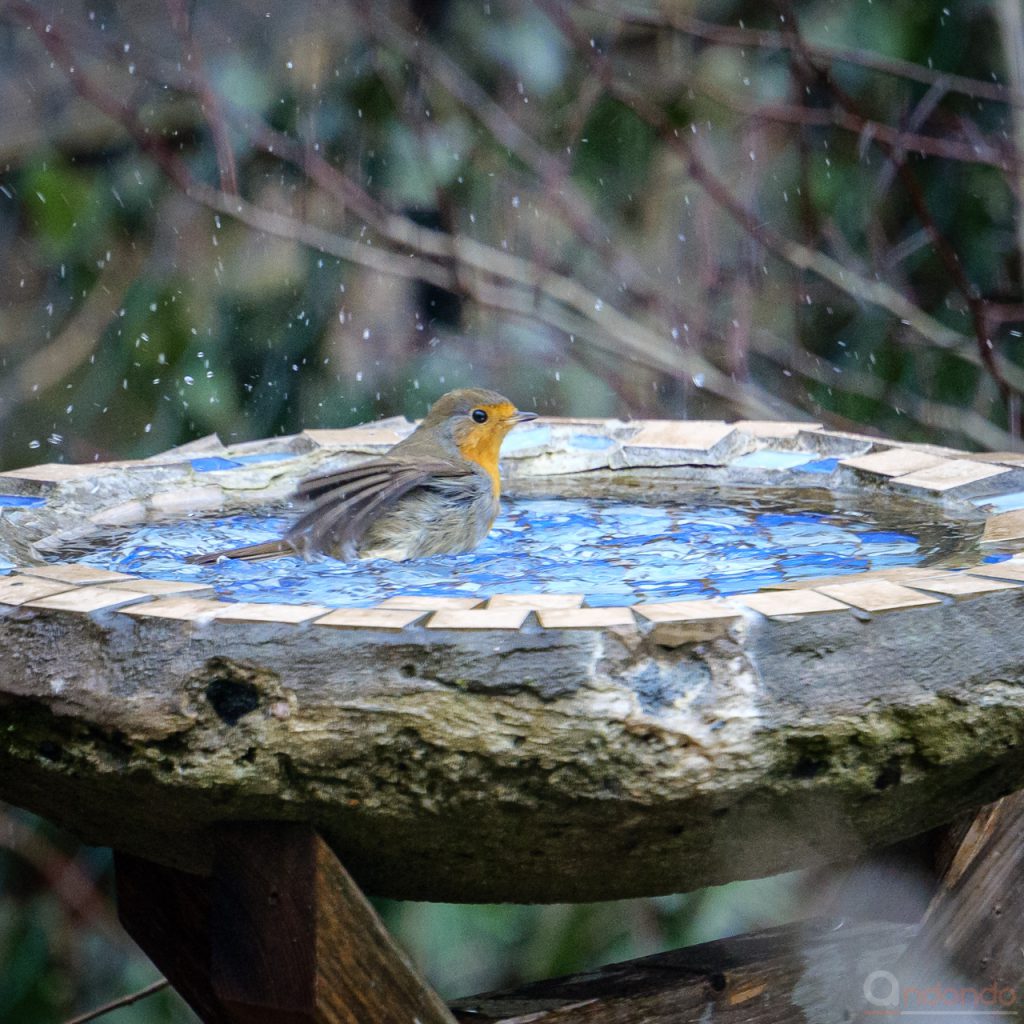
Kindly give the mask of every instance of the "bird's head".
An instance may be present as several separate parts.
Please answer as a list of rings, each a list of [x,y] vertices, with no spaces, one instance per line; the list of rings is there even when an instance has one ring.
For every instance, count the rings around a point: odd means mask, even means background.
[[[453,445],[461,457],[483,466],[491,476],[497,489],[497,468],[500,446],[508,432],[516,425],[536,418],[536,413],[520,411],[503,395],[487,389],[467,388],[449,392],[436,401],[425,418],[418,431],[435,436],[445,447]]]

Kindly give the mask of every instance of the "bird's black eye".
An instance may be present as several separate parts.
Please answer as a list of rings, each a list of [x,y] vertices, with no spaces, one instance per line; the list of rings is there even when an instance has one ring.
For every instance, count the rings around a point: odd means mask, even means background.
[[[472,411],[471,416],[475,422],[481,424],[487,422],[488,418],[488,413],[483,409],[477,408]]]

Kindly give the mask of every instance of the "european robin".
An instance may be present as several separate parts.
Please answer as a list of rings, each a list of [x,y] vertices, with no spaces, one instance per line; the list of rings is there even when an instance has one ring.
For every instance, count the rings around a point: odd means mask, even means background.
[[[295,497],[312,503],[281,540],[191,557],[190,561],[206,565],[223,557],[249,559],[321,552],[346,561],[362,558],[388,558],[396,561],[473,550],[487,535],[499,510],[500,480],[498,469],[499,450],[506,435],[515,425],[536,418],[536,413],[519,411],[508,399],[492,390],[470,388],[451,391],[436,401],[415,431],[381,456],[341,470],[307,478],[299,483]]]

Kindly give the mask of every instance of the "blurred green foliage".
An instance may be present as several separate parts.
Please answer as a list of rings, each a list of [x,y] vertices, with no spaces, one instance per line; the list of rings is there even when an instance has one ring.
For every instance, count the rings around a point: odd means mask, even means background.
[[[0,7],[0,465],[140,457],[215,431],[228,441],[423,411],[440,392],[468,383],[499,387],[522,406],[553,414],[719,417],[777,415],[972,447],[1018,447],[1024,310],[1021,282],[1024,106],[1008,73],[1024,44],[1006,29],[1005,0],[938,6],[903,0],[804,0],[794,5],[715,0],[685,5],[446,1],[435,5],[191,4],[186,26],[165,6],[35,2]],[[383,913],[445,993],[458,994],[720,935],[796,913],[793,879],[602,907],[485,908],[384,904]],[[111,923],[109,859],[12,810],[0,858],[0,1005],[5,1020],[46,1024],[145,983],[153,974]],[[181,1004],[167,993],[120,1012],[117,1021],[186,1020]],[[91,911],[68,903],[52,872],[72,864]],[[878,282],[911,303],[910,316],[868,292]],[[813,254],[800,268],[764,230]],[[231,204],[234,180],[249,212]],[[731,213],[709,179],[736,201]]]

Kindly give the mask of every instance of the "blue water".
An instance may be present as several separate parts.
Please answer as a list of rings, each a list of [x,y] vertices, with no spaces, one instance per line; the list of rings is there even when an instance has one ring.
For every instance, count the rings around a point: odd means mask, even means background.
[[[316,603],[334,607],[365,606],[395,595],[486,597],[506,593],[583,593],[592,606],[715,596],[746,592],[783,581],[920,563],[938,552],[935,545],[905,532],[887,529],[862,513],[792,512],[751,499],[739,504],[701,498],[673,504],[647,505],[610,500],[542,499],[507,500],[490,536],[472,553],[399,563],[377,560],[345,564],[325,557],[308,563],[295,556],[255,562],[224,560],[210,567],[185,563],[186,556],[279,537],[294,518],[294,512],[209,518],[147,525],[108,537],[106,547],[76,553],[78,562],[153,578],[210,584],[226,599],[257,602]]]

